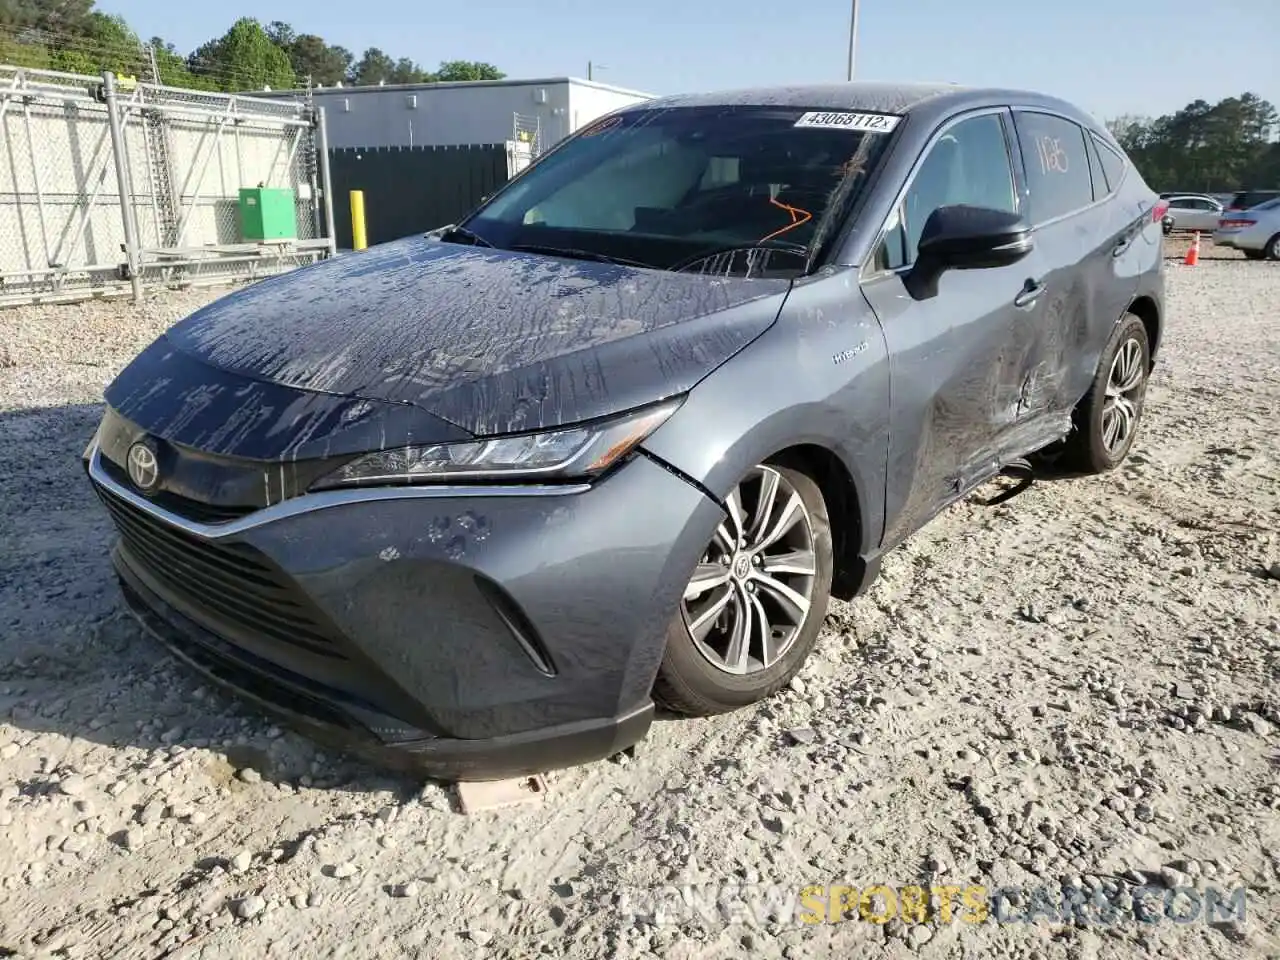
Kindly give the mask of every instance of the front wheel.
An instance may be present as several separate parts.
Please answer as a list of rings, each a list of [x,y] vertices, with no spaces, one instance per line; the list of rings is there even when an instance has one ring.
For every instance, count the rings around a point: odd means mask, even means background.
[[[1073,430],[1065,442],[1064,457],[1068,465],[1086,473],[1101,473],[1111,470],[1126,458],[1135,440],[1143,410],[1150,363],[1150,348],[1145,325],[1136,315],[1127,314],[1120,322],[1103,352],[1093,384],[1073,413]]]
[[[1280,233],[1269,240],[1265,248],[1265,255],[1267,259],[1275,261],[1280,260]]]
[[[784,464],[764,463],[750,470],[726,500],[727,518],[720,524],[694,570],[668,632],[666,647],[654,688],[654,699],[671,710],[691,716],[723,713],[765,698],[787,683],[801,667],[815,643],[827,609],[833,569],[831,532],[825,503],[818,485],[804,473]]]

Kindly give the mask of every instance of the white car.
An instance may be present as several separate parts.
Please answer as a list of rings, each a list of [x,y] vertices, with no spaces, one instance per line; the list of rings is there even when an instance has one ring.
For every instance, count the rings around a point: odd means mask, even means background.
[[[1249,259],[1259,259],[1280,260],[1280,197],[1243,211],[1232,211],[1224,214],[1213,237],[1216,246],[1238,249]]]
[[[1199,231],[1208,233],[1216,230],[1224,209],[1223,203],[1206,195],[1187,194],[1183,195],[1174,194],[1166,198],[1169,206],[1164,222],[1166,234],[1171,230]]]

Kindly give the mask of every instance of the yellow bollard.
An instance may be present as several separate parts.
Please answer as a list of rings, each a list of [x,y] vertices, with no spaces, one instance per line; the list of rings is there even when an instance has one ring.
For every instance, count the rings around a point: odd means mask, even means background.
[[[353,237],[353,249],[358,250],[364,250],[368,247],[367,238],[363,191],[353,189],[350,193],[350,202]]]

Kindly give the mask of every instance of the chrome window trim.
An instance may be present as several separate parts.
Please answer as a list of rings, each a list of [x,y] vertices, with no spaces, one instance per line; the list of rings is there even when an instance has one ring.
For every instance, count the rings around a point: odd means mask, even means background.
[[[862,266],[859,284],[887,276],[900,276],[910,270],[913,264],[905,264],[901,267],[883,270],[877,270],[869,266],[874,263],[875,253],[886,235],[888,224],[903,202],[906,194],[911,188],[925,160],[941,137],[954,127],[965,121],[988,115],[999,115],[1002,120],[1009,111],[1007,106],[1000,105],[976,108],[950,117],[935,130],[919,153],[904,182],[896,194],[887,214],[877,232]],[[1009,159],[1011,180],[1013,185],[1017,212],[1021,212],[1023,201],[1016,172],[1013,167],[1014,157],[1010,154]],[[1017,146],[1016,131],[1005,129],[1006,150]],[[1010,144],[1010,134],[1014,136]]]
[[[163,508],[113,479],[102,466],[99,446],[94,442],[89,456],[88,471],[91,481],[132,506],[169,525],[195,536],[212,541],[230,538],[265,525],[303,514],[340,506],[376,501],[414,499],[570,496],[588,491],[592,487],[585,483],[554,485],[547,484],[466,486],[450,485],[382,486],[318,491],[287,499],[225,523],[210,524],[193,521]]]

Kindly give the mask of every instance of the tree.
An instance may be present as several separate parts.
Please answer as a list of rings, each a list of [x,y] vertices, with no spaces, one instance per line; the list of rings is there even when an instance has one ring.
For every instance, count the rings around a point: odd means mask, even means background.
[[[288,53],[297,36],[292,26],[280,21],[272,21],[266,26],[265,31],[268,38],[277,46]]]
[[[340,46],[330,46],[319,36],[312,34],[304,34],[295,38],[289,49],[291,64],[295,74],[301,79],[309,76],[314,84],[332,85],[344,81],[351,67],[353,56],[350,51]]]
[[[107,69],[125,76],[141,76],[146,68],[145,48],[121,16],[91,12],[82,25],[83,37],[63,42],[57,39],[49,44],[51,68],[72,73],[95,74]]]
[[[50,54],[46,47],[38,43],[23,42],[0,33],[0,63],[11,64],[17,66],[38,69],[50,69]]]
[[[159,83],[174,87],[200,89],[218,89],[218,85],[207,77],[197,76],[190,72],[186,58],[181,55],[173,44],[158,37],[153,37],[146,43],[155,61]]]
[[[188,59],[188,67],[193,74],[210,78],[225,90],[240,90],[249,91],[266,87],[274,89],[290,89],[297,84],[288,54],[274,43],[258,21],[251,18],[241,18],[221,37],[203,44]]]
[[[362,84],[492,80],[506,76],[490,63],[463,60],[443,61],[435,74],[425,70],[411,57],[394,58],[377,47],[368,48],[357,62],[351,51],[310,33],[300,33],[290,24],[275,20],[264,26],[250,17],[237,20],[226,33],[203,44],[185,57],[171,44],[156,36],[144,45],[123,18],[95,10],[95,0],[0,0],[0,63],[93,75],[104,69],[141,78],[152,76],[152,59],[157,79],[165,85],[198,89],[248,91],[264,88],[293,88],[305,77],[317,84],[332,85],[345,81]]]
[[[1213,104],[1198,99],[1175,113],[1153,119],[1131,116],[1116,118],[1107,124],[1149,184],[1157,190],[1185,190],[1228,191],[1277,179],[1277,149],[1274,140],[1278,120],[1275,106],[1250,92],[1225,99]]]
[[[409,58],[402,58],[397,61],[389,82],[396,83],[419,83],[431,80],[430,75],[423,70],[421,66]]]
[[[69,37],[79,35],[85,30],[94,6],[94,0],[0,0],[0,24],[12,27],[33,28]]]
[[[391,82],[391,77],[397,67],[395,61],[380,49],[375,47],[367,49],[352,69],[349,78],[352,83],[360,85],[376,85],[380,83]]]
[[[1106,126],[1119,143],[1128,153],[1141,146],[1152,121],[1149,117],[1135,114],[1126,114],[1107,121]]]
[[[439,68],[431,78],[436,81],[445,82],[491,80],[502,80],[506,75],[491,64],[475,61],[452,60],[442,62]]]
[[[349,51],[340,46],[330,46],[318,35],[297,33],[291,25],[278,21],[274,21],[266,26],[267,37],[288,56],[292,70],[300,83],[309,77],[313,84],[333,85],[345,80],[351,68],[353,57]]]

